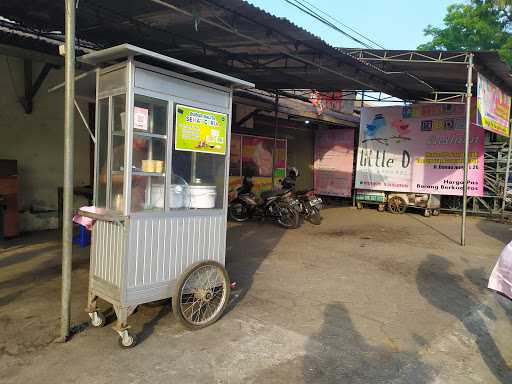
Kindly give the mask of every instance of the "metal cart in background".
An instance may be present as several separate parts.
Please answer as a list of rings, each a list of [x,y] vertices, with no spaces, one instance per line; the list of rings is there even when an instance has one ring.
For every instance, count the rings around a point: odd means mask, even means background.
[[[222,314],[229,298],[230,283],[224,265],[225,260],[229,151],[232,93],[235,87],[254,87],[249,83],[140,48],[125,44],[82,56],[79,60],[96,66],[96,136],[94,206],[80,211],[82,215],[95,219],[92,234],[88,305],[87,309],[93,326],[103,326],[106,318],[98,307],[99,298],[111,303],[118,319],[113,329],[120,335],[119,343],[123,347],[133,347],[136,342],[135,335],[129,333],[128,318],[140,304],[172,297],[172,307],[177,318],[189,328],[202,328],[216,321]]]
[[[425,217],[436,216],[440,214],[440,195],[434,194],[414,193],[390,192],[367,190],[362,190],[358,189],[356,192],[356,205],[358,209],[362,209],[365,204],[373,205],[377,205],[377,209],[382,212],[387,208],[391,213],[398,214],[404,213],[409,208],[422,210]]]

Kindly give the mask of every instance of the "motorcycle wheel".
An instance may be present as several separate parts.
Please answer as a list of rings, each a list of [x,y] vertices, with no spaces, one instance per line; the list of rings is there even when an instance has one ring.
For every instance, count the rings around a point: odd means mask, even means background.
[[[317,207],[313,207],[308,219],[312,224],[316,225],[320,225],[323,219],[318,208]]]
[[[295,229],[299,227],[300,221],[300,217],[298,212],[289,206],[279,206],[279,215],[277,219],[278,223],[285,228],[290,229]]]
[[[249,213],[247,205],[240,201],[234,201],[229,205],[228,210],[228,214],[231,219],[238,222],[244,222],[248,220],[249,218]]]

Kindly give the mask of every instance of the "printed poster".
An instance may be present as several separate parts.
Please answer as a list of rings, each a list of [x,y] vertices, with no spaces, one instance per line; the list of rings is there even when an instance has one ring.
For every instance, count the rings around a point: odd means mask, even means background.
[[[242,138],[242,176],[265,177],[272,178],[273,164],[274,139],[265,137],[251,136],[244,135]],[[281,139],[276,141],[276,155],[274,172],[275,178],[284,178],[286,171],[286,141]]]
[[[176,105],[175,150],[220,154],[226,154],[227,124],[227,116],[226,114],[180,105]]]
[[[446,104],[419,104],[405,107],[395,106],[389,107],[363,108],[361,112],[361,121],[355,185],[357,189],[426,193],[446,195],[463,195],[463,172],[465,117],[465,106]],[[484,130],[473,124],[470,128],[469,147],[468,196],[483,196],[484,156]]]
[[[327,129],[317,131],[315,141],[314,181],[316,194],[324,195],[347,197],[351,196],[353,170],[354,150],[354,129]]]
[[[232,191],[241,184],[244,176],[253,176],[253,191],[258,197],[261,192],[272,189],[272,168],[274,145],[274,138],[247,135],[233,134],[231,138],[230,159],[230,167],[229,190]],[[274,182],[276,187],[280,187],[280,182],[286,175],[286,140],[282,139],[277,139],[276,144],[276,155],[274,173]]]
[[[479,73],[478,75],[477,98],[477,124],[487,130],[503,136],[509,136],[509,124],[511,100],[510,96],[506,94],[499,88]]]
[[[145,108],[138,107],[134,107],[134,129],[142,130],[147,131],[148,129],[148,122],[149,110]]]

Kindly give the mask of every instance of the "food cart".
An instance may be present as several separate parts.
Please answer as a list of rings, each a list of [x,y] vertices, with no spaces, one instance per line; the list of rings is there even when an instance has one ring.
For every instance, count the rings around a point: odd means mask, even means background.
[[[357,189],[355,198],[357,208],[362,209],[365,204],[372,205],[376,205],[379,212],[384,211],[386,206],[391,213],[400,214],[405,212],[409,208],[422,210],[425,217],[436,216],[440,214],[440,195],[434,194],[420,193],[389,192]]]
[[[188,327],[194,329],[209,325],[221,317],[229,297],[230,283],[224,266],[225,256],[230,128],[233,87],[249,88],[253,84],[131,45],[125,44],[82,56],[79,60],[96,67],[96,133],[94,207],[80,209],[80,214],[96,220],[92,232],[90,271],[87,311],[93,326],[104,326],[105,318],[97,304],[99,298],[111,303],[118,319],[113,329],[120,335],[119,343],[123,347],[130,347],[136,344],[136,336],[129,333],[128,318],[140,304],[172,297],[172,306],[176,317]]]

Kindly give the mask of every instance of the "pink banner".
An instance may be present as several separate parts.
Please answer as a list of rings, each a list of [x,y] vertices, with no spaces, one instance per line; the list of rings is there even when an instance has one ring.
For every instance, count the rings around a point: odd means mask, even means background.
[[[354,129],[331,129],[317,131],[315,142],[315,153],[314,172],[315,190],[317,194],[346,197],[351,197],[354,151]]]
[[[452,105],[421,104],[403,107],[391,107],[363,108],[361,112],[361,122],[355,188],[375,190],[408,192],[429,193],[445,195],[462,195],[463,185],[463,170],[465,115],[464,105]],[[483,196],[484,146],[484,131],[475,125],[470,128],[468,184],[468,196]]]

